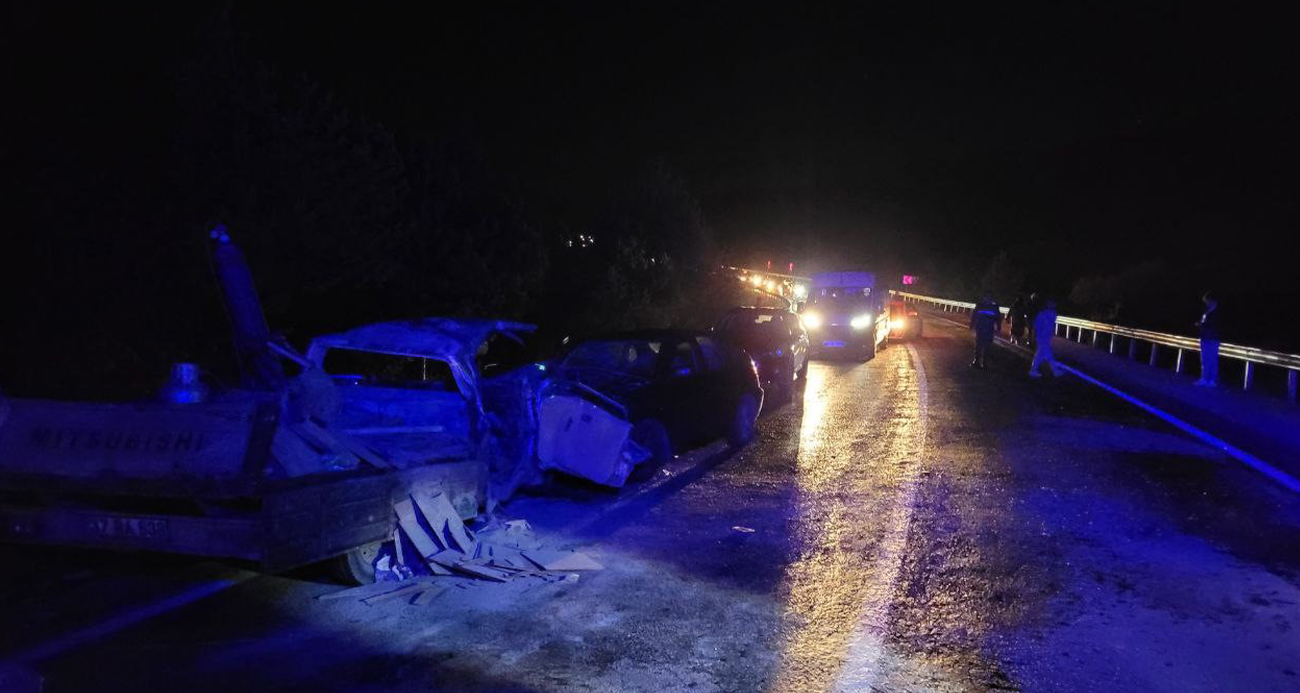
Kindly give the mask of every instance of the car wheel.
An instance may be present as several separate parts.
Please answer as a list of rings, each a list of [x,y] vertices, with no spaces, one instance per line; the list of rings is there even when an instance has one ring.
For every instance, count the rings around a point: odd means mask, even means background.
[[[744,395],[740,399],[733,414],[728,436],[728,444],[734,448],[742,447],[753,439],[758,410],[757,399],[752,395]]]
[[[657,464],[665,463],[673,457],[671,440],[665,427],[658,421],[651,419],[639,421],[633,428],[631,434],[632,440],[650,452],[651,456],[648,461]]]
[[[802,364],[796,375],[798,380],[806,380],[808,369],[810,358],[810,354],[805,351],[804,359]]]
[[[775,399],[772,405],[777,405],[791,401],[794,393],[796,380],[796,375],[794,371],[794,361],[792,355],[773,384]]]
[[[385,542],[380,541],[365,545],[351,550],[330,560],[329,568],[332,575],[342,583],[352,585],[372,584],[375,580],[375,563]]]
[[[862,361],[870,361],[876,356],[876,344],[873,338],[863,348]]]

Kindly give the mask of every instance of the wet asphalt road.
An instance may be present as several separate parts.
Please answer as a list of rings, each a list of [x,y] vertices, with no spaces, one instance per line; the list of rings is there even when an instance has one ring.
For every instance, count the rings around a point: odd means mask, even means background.
[[[933,322],[920,342],[892,346],[867,364],[816,362],[795,401],[765,413],[757,442],[733,455],[717,444],[682,457],[616,494],[574,484],[510,503],[503,514],[528,519],[551,545],[584,549],[607,567],[571,582],[454,588],[427,606],[316,601],[315,596],[339,589],[311,571],[269,577],[208,562],[5,549],[0,647],[8,663],[42,674],[46,691],[987,691],[1300,691],[1300,499],[1076,380],[1031,382],[1019,357],[998,349],[987,372],[967,369],[968,343],[963,331]]]

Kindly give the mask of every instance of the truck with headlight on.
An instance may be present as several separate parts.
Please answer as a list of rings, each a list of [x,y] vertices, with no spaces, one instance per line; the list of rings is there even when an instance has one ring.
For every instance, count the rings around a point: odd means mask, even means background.
[[[837,356],[866,360],[872,359],[878,350],[884,348],[889,335],[889,314],[885,307],[886,293],[877,287],[875,274],[860,269],[818,273],[813,276],[805,309],[802,316],[804,326],[808,333],[810,354],[814,357],[822,358]]]

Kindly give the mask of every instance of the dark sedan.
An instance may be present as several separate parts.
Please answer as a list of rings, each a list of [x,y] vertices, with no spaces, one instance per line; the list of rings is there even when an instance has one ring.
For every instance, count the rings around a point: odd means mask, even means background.
[[[752,438],[756,419],[764,397],[752,359],[740,349],[715,339],[710,334],[679,330],[642,330],[586,340],[574,345],[556,362],[554,376],[563,381],[575,382],[597,393],[632,424],[632,439],[651,452],[651,460],[664,461],[689,446],[725,436],[732,446],[742,446]]]
[[[728,312],[715,326],[714,331],[721,339],[744,349],[757,364],[760,380],[769,393],[784,398],[790,394],[797,379],[802,379],[807,373],[809,353],[809,339],[797,315],[785,309],[768,307],[738,307]]]

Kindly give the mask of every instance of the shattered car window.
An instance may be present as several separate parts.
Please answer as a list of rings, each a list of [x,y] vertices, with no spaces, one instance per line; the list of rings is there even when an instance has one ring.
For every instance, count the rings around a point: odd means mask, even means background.
[[[480,346],[476,355],[476,364],[483,377],[492,377],[532,363],[537,359],[535,346],[530,338],[520,338],[510,334],[498,332],[489,336]]]
[[[844,308],[854,308],[870,305],[870,287],[865,288],[821,289],[819,294],[814,296],[811,302],[815,305],[826,305]]]
[[[761,339],[779,339],[789,335],[789,330],[779,316],[770,313],[747,312],[728,316],[721,325],[721,332],[743,341],[754,338]]]
[[[712,339],[707,337],[699,337],[698,342],[703,356],[705,368],[708,372],[720,372],[724,369],[726,360],[722,350],[718,344]]]
[[[693,348],[689,342],[681,342],[676,345],[673,354],[670,369],[671,374],[675,376],[687,376],[696,374],[698,369],[693,351]]]
[[[454,391],[456,387],[449,365],[445,362],[435,359],[382,353],[342,348],[332,348],[326,353],[323,364],[324,371],[336,381],[344,384]]]
[[[563,360],[562,367],[568,369],[595,369],[635,376],[648,379],[654,376],[657,357],[662,345],[660,341],[638,340],[598,340],[580,343]]]

